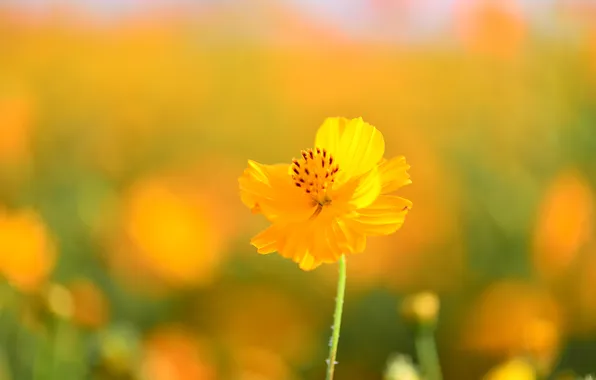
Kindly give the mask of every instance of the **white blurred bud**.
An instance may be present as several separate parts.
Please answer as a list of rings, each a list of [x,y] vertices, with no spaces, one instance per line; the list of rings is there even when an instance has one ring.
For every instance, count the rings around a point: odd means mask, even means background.
[[[388,362],[387,368],[384,376],[384,380],[421,380],[420,376],[416,368],[409,357],[404,355],[398,354],[390,358]]]

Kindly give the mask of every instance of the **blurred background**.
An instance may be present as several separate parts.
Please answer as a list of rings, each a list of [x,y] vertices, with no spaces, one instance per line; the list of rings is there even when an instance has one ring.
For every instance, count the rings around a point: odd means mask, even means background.
[[[478,379],[508,360],[523,357],[543,378],[562,373],[587,374],[596,370],[596,245],[594,203],[596,180],[596,2],[588,0],[326,0],[176,0],[0,0],[0,274],[0,379],[262,380],[323,379],[333,310],[337,267],[329,264],[309,273],[277,255],[259,256],[248,241],[267,224],[240,204],[237,181],[249,158],[266,163],[286,162],[313,144],[315,131],[326,116],[362,117],[385,133],[388,156],[406,155],[413,183],[399,193],[415,203],[403,228],[391,237],[370,239],[366,253],[348,257],[348,284],[336,379],[382,379],[390,357],[399,352],[417,360],[414,345],[417,326],[400,311],[405,296],[431,290],[441,301],[436,337],[445,379]]]

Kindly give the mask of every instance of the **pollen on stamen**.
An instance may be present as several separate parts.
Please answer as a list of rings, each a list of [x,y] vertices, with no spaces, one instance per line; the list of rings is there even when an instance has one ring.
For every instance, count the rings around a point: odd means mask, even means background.
[[[315,148],[301,150],[302,159],[298,160],[292,159],[292,175],[293,183],[299,188],[312,197],[315,202],[322,206],[330,203],[328,191],[331,190],[335,181],[335,175],[339,170],[338,165],[332,165],[334,158],[324,148],[314,147]]]

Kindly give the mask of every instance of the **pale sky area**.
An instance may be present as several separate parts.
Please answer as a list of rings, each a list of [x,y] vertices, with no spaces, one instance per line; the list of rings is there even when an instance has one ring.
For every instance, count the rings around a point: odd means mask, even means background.
[[[0,0],[0,4],[16,5],[42,13],[56,5],[73,5],[77,8],[90,11],[105,21],[116,20],[120,17],[146,10],[158,10],[166,6],[190,6],[199,13],[202,8],[223,7],[229,8],[237,5],[249,10],[246,14],[247,18],[254,17],[255,21],[262,18],[263,11],[274,4],[276,8],[287,8],[286,12],[296,12],[306,19],[310,19],[319,24],[324,24],[340,30],[348,36],[355,38],[408,41],[440,34],[452,23],[457,9],[483,1],[491,0]],[[528,19],[540,19],[542,15],[548,14],[557,3],[596,3],[596,0],[492,0],[514,3]],[[250,13],[250,9],[255,9],[254,15]]]

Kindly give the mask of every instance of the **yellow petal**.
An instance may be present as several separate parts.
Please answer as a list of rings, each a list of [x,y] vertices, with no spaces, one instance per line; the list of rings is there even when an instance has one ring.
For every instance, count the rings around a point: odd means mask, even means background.
[[[381,178],[376,168],[375,168],[364,175],[351,179],[345,184],[332,189],[328,193],[332,201],[331,207],[337,216],[348,213],[356,209],[367,207],[374,202],[381,192]]]
[[[378,197],[381,191],[381,178],[376,167],[358,179],[358,186],[356,187],[349,203],[358,209],[366,207],[372,204]]]
[[[297,261],[299,265],[300,269],[307,271],[313,270],[314,269],[321,265],[321,262],[314,257],[314,256],[307,252]]]
[[[253,161],[248,161],[248,167],[239,179],[240,192],[242,202],[255,213],[261,213],[271,221],[278,221],[291,222],[307,220],[314,212],[316,208],[313,199],[294,185],[288,172],[289,165],[263,165]]]
[[[318,130],[315,139],[315,147],[327,149],[331,154],[335,154],[338,150],[339,143],[346,126],[350,121],[349,119],[341,117],[331,117],[326,119]]]
[[[324,233],[324,230],[315,230],[307,223],[297,223],[289,225],[282,225],[274,224],[257,235],[251,240],[251,244],[256,247],[258,252],[262,254],[267,254],[277,251],[284,257],[289,258],[298,263],[301,269],[306,270],[311,270],[319,266],[322,262],[319,257],[316,257],[312,252],[315,242],[320,242],[321,238],[316,236],[317,232]]]
[[[304,270],[310,270],[316,268],[322,263],[330,263],[338,261],[342,254],[362,252],[365,248],[366,240],[365,235],[349,224],[340,219],[327,216],[322,213],[320,218],[316,218],[307,222],[286,224],[279,224],[275,223],[257,235],[251,240],[251,244],[256,247],[259,253],[266,254],[277,251],[284,257],[291,259],[298,264]]]
[[[407,213],[412,207],[412,202],[406,199],[400,197],[387,195],[381,195],[369,206],[363,209],[360,209],[353,213],[351,218],[347,219],[349,226],[363,234],[370,235],[388,235],[393,233],[399,229],[403,224]]]
[[[335,239],[340,246],[344,251],[344,253],[359,253],[363,252],[366,246],[366,235],[353,228],[347,221],[347,219],[339,218],[334,221],[334,223],[332,227],[335,235]]]
[[[279,250],[278,240],[283,237],[280,233],[279,229],[276,225],[272,225],[266,229],[261,232],[251,239],[251,244],[257,248],[257,252],[261,254],[267,254],[275,252]]]
[[[411,166],[406,163],[405,157],[399,156],[389,160],[385,160],[380,164],[378,168],[381,179],[382,186],[381,193],[386,194],[390,193],[404,186],[412,183],[410,176],[407,172]]]
[[[335,159],[339,167],[341,175],[344,179],[337,182],[346,182],[351,178],[359,176],[367,172],[377,165],[381,160],[383,156],[385,146],[382,134],[376,128],[365,122],[360,118],[352,119],[348,121],[344,118],[328,118],[319,129],[315,141],[315,146],[319,148],[325,148]]]

